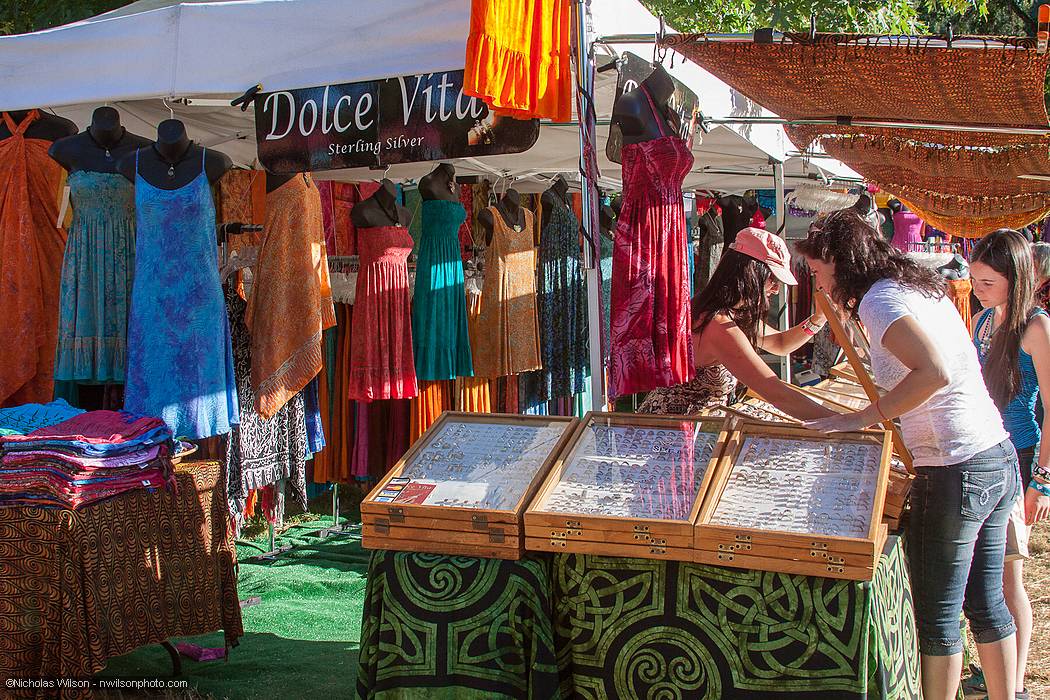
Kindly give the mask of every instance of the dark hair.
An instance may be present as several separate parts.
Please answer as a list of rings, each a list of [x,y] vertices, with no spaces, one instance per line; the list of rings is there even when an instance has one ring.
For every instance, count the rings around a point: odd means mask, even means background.
[[[835,290],[826,290],[835,302],[859,320],[858,309],[860,302],[872,285],[881,280],[888,279],[913,289],[930,298],[940,298],[946,294],[945,280],[934,271],[923,267],[892,246],[880,233],[852,210],[840,210],[829,214],[814,222],[810,227],[807,238],[797,244],[796,249],[801,255],[835,265]]]
[[[995,332],[983,368],[984,379],[989,392],[999,408],[1003,409],[1017,394],[1021,385],[1021,374],[1019,362],[1019,352],[1022,338],[1034,308],[1034,286],[1032,249],[1025,237],[1017,231],[1009,229],[1000,229],[982,238],[974,247],[971,254],[971,264],[981,262],[1007,279],[1009,293],[1003,321]]]
[[[728,314],[753,345],[757,342],[759,326],[769,312],[769,303],[765,293],[765,287],[771,273],[766,263],[734,250],[730,249],[725,251],[706,286],[692,301],[692,326],[694,333],[701,334],[716,313]]]

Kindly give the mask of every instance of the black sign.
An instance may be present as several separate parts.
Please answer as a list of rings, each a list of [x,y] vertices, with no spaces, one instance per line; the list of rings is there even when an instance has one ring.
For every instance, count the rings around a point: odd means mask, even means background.
[[[258,158],[269,171],[282,173],[375,166],[514,153],[528,150],[539,137],[539,120],[518,120],[492,114],[482,100],[463,95],[463,70],[259,94],[255,100]]]
[[[699,113],[699,100],[696,94],[674,77],[670,76],[676,88],[667,104],[677,113],[681,136],[691,149],[696,120]],[[651,61],[625,51],[620,67],[615,99],[635,89],[654,71]],[[613,122],[610,127],[606,151],[607,156],[612,162],[622,163],[620,153],[623,141],[619,125]]]

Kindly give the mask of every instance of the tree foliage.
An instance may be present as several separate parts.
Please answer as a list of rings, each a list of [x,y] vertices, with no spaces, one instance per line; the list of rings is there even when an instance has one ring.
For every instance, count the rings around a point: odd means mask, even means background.
[[[29,32],[61,25],[83,19],[129,4],[127,0],[0,0],[0,34],[15,34]]]
[[[771,27],[783,31],[809,29],[811,14],[816,16],[818,30],[890,34],[912,34],[928,31],[927,20],[931,12],[939,12],[946,16],[971,16],[978,19],[988,16],[988,2],[999,3],[1009,0],[921,0],[868,0],[641,0],[654,14],[663,16],[672,27],[683,32],[747,32],[759,28]]]

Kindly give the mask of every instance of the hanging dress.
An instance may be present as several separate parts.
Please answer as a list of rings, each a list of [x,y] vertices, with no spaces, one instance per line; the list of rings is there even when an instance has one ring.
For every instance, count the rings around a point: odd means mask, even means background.
[[[579,236],[580,224],[572,210],[559,198],[554,197],[549,220],[540,237],[539,256],[539,311],[543,368],[550,376],[550,398],[566,398],[582,392],[589,361],[586,288],[583,274],[582,253]]]
[[[481,98],[496,114],[522,119],[547,118],[561,122],[571,120],[573,89],[570,61],[571,57],[572,5],[568,0],[473,0],[467,41],[464,77],[464,94]]]
[[[681,186],[693,163],[693,156],[684,140],[668,130],[646,90],[640,87],[654,115],[660,123],[661,137],[648,141],[624,145],[622,149],[623,203],[615,231],[611,299],[611,354],[609,368],[609,389],[611,398],[687,382],[693,377],[688,266],[685,257],[687,235]]]
[[[612,264],[614,244],[611,236],[601,232],[599,236],[600,244],[601,299],[602,327],[602,358],[608,360],[610,352],[610,330],[611,296]]]
[[[491,244],[485,253],[485,274],[481,301],[482,305],[479,323],[479,341],[472,346],[475,375],[482,377],[495,378],[541,368],[536,290],[536,253],[533,243],[533,212],[525,210],[525,223],[520,232],[507,225],[497,208],[489,208],[494,224]]]
[[[133,185],[121,174],[79,170],[70,174],[67,180],[73,212],[62,268],[58,339],[58,346],[55,363],[55,378],[61,380],[101,382],[123,382],[125,377],[128,312],[132,291],[135,237],[135,194]]]
[[[251,338],[245,323],[246,304],[236,291],[236,280],[227,281],[225,292],[231,333],[239,406],[239,424],[228,433],[226,447],[227,499],[235,532],[238,536],[244,523],[244,512],[250,492],[287,479],[295,500],[302,509],[307,509],[306,478],[306,462],[308,458],[308,436],[304,393],[296,394],[283,404],[272,417],[265,418],[258,413],[251,378]]]
[[[204,166],[205,154],[202,150],[200,174],[188,184],[171,191],[149,184],[138,172],[138,151],[136,155],[136,243],[134,280],[128,330],[128,352],[125,409],[133,413],[163,418],[176,436],[197,439],[226,433],[240,420],[228,317],[218,269],[215,208]]]
[[[63,173],[61,167],[47,155],[51,141],[24,137],[25,132],[40,116],[33,110],[17,125],[8,113],[1,114],[11,135],[0,141],[0,291],[0,326],[3,336],[0,346],[0,406],[50,402],[54,392],[53,371],[57,334],[61,262],[67,233],[58,226],[59,196]]]
[[[473,372],[464,287],[464,272],[458,232],[466,217],[464,206],[457,201],[423,200],[422,205],[422,234],[418,250],[412,312],[412,336],[417,379],[421,381],[451,380],[463,376],[473,376]]]
[[[413,242],[407,228],[400,226],[359,228],[357,240],[359,265],[352,319],[350,374],[348,381],[348,398],[359,401],[372,401],[386,399],[405,399],[415,397],[418,390],[414,363],[410,305],[410,292],[407,259],[413,247]]]

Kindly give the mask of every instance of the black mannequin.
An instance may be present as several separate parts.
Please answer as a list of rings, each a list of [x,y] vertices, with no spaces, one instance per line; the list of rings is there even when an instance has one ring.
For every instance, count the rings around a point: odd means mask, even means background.
[[[728,195],[720,198],[716,201],[721,209],[721,218],[723,226],[723,241],[726,247],[733,243],[739,231],[750,226],[755,213],[758,209],[758,203],[754,198],[735,195]]]
[[[541,230],[546,227],[550,220],[552,207],[556,205],[555,200],[559,201],[571,210],[572,210],[571,198],[568,193],[569,185],[563,176],[559,173],[556,177],[550,188],[541,195],[542,211]]]
[[[496,204],[496,208],[504,221],[510,228],[520,231],[524,228],[526,219],[525,211],[521,205],[521,194],[516,190],[512,188],[507,190],[501,200]],[[477,220],[485,233],[486,245],[491,245],[495,224],[490,210],[486,208],[479,212]]]
[[[354,206],[351,212],[351,222],[358,228],[369,228],[389,226],[398,226],[407,227],[411,221],[411,212],[404,207],[397,205],[397,186],[388,179],[383,179],[378,190],[370,197]]]
[[[57,140],[49,149],[49,155],[65,169],[70,172],[84,171],[106,173],[116,173],[119,159],[138,148],[148,146],[150,142],[147,138],[128,132],[121,124],[120,116],[116,109],[104,105],[93,112],[91,123],[83,132]]]
[[[887,204],[888,208],[894,213],[898,213],[902,211],[908,211],[898,199],[890,199]]]
[[[213,183],[234,166],[230,157],[217,150],[205,149],[189,140],[183,123],[176,119],[169,119],[159,123],[157,139],[152,145],[135,150],[121,158],[117,164],[117,171],[131,181],[135,182],[137,161],[138,172],[148,183],[160,189],[173,190],[186,186],[201,174],[202,150],[205,158],[204,167],[208,181]]]
[[[24,137],[49,141],[53,141],[70,136],[77,133],[77,127],[75,123],[68,119],[39,110],[39,118],[30,125],[25,132]],[[19,110],[7,112],[16,126],[22,123],[31,110]],[[5,139],[11,136],[5,120],[0,119],[0,140]]]
[[[299,173],[274,173],[267,171],[266,174],[266,190],[267,194],[272,192],[295,177],[303,175]]]
[[[633,144],[652,140],[671,134],[677,134],[679,130],[679,119],[677,114],[668,103],[675,90],[674,82],[661,65],[657,63],[652,74],[643,80],[639,88],[621,95],[616,101],[613,108],[612,119],[620,128],[624,144]],[[655,114],[646,97],[645,92],[649,94],[656,109]]]
[[[420,180],[418,189],[423,200],[459,201],[455,180],[455,169],[451,164],[441,163],[432,171]]]

